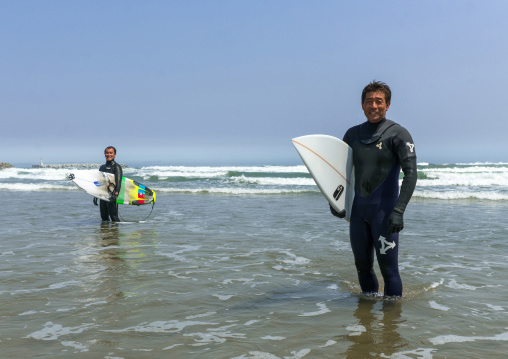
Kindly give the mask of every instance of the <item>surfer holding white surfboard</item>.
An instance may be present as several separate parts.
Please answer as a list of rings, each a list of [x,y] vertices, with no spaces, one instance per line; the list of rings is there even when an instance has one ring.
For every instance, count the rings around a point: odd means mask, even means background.
[[[110,189],[111,194],[110,197],[110,201],[100,200],[100,213],[103,221],[109,221],[110,217],[112,222],[121,222],[118,213],[118,205],[116,201],[121,189],[122,180],[123,174],[121,166],[115,161],[116,153],[116,149],[112,146],[108,146],[104,152],[106,160],[106,163],[99,168],[99,171],[114,174],[114,188]],[[97,197],[94,197],[93,203],[97,206]]]
[[[414,143],[408,131],[403,127],[385,118],[391,99],[391,90],[386,84],[374,81],[365,87],[362,93],[362,107],[367,121],[348,130],[343,140],[327,135],[311,135],[294,138],[292,142],[319,188],[329,203],[332,214],[350,221],[350,239],[362,293],[378,295],[379,284],[373,268],[375,252],[385,283],[384,296],[402,296],[402,284],[398,267],[398,249],[399,233],[403,228],[403,214],[416,186],[417,176],[417,167]],[[399,175],[401,168],[404,175],[399,195]]]
[[[386,114],[391,102],[391,90],[385,83],[374,81],[365,87],[362,93],[362,108],[368,121],[348,129],[343,139],[352,149],[355,180],[355,192],[350,219],[350,239],[355,259],[355,263],[361,288],[364,293],[377,294],[379,285],[373,267],[375,253],[385,283],[384,296],[402,296],[402,284],[398,267],[399,232],[404,228],[403,215],[417,182],[417,166],[415,148],[411,135],[405,128],[387,119]],[[402,168],[404,175],[399,195],[399,173]],[[332,213],[339,215],[333,209]]]
[[[116,150],[113,146],[108,146],[104,152],[106,159],[106,163],[101,166],[99,170],[77,171],[68,175],[68,178],[80,189],[86,193],[94,197],[93,203],[97,206],[100,199],[100,212],[102,220],[107,221],[111,218],[111,221],[117,222],[121,222],[121,217],[118,212],[118,204],[131,205],[137,206],[151,204],[153,210],[156,198],[156,194],[153,190],[138,182],[123,176],[122,166],[115,162]]]

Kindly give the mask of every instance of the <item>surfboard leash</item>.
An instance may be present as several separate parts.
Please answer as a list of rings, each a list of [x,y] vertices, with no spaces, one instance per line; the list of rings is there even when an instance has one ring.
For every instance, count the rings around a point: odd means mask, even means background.
[[[138,222],[142,222],[147,220],[151,215],[153,211],[155,203],[155,201],[152,202],[152,207],[150,212],[147,217],[143,219],[140,221]],[[121,215],[119,211],[118,213],[119,217],[123,223],[124,221],[125,223],[125,221]]]
[[[153,211],[155,203],[155,201],[152,202],[152,207],[150,212],[146,218],[141,221],[146,221],[151,215]]]

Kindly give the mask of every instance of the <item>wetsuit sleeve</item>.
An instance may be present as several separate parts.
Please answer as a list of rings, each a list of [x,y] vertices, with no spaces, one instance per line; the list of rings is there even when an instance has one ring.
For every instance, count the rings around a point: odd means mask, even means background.
[[[350,138],[350,134],[351,130],[348,130],[345,134],[343,138],[343,142],[344,142],[350,146],[351,146]]]
[[[119,193],[120,192],[123,174],[122,167],[118,164],[116,162],[115,167],[115,184],[116,182],[115,189],[115,193]]]
[[[405,209],[411,198],[417,183],[417,160],[414,143],[412,138],[408,131],[401,126],[399,134],[394,139],[394,145],[397,157],[404,175],[398,200],[395,206],[395,208],[404,213]]]

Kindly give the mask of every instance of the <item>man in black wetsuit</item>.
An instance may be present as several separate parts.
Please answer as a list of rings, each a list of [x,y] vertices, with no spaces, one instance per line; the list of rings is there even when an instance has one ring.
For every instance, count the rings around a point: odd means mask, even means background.
[[[384,296],[402,296],[402,284],[398,267],[399,232],[403,229],[403,214],[416,186],[417,176],[417,165],[414,143],[408,131],[403,127],[385,118],[391,99],[391,90],[386,84],[374,81],[365,87],[362,93],[362,108],[368,121],[349,129],[343,139],[353,150],[353,159],[355,179],[355,194],[350,221],[350,239],[361,289],[366,294],[377,294],[379,286],[373,267],[375,253],[385,283]],[[401,168],[404,175],[399,195],[399,175]],[[343,213],[339,214],[330,206],[333,215],[343,217]]]
[[[105,149],[104,153],[106,159],[106,163],[99,168],[100,171],[114,174],[115,180],[115,187],[110,189],[110,202],[102,200],[100,200],[100,211],[101,217],[103,221],[108,221],[111,217],[111,221],[116,222],[120,222],[118,214],[118,205],[116,201],[121,188],[121,182],[123,174],[121,166],[115,162],[116,152],[116,148],[110,146]],[[93,202],[97,207],[97,198],[94,198]]]

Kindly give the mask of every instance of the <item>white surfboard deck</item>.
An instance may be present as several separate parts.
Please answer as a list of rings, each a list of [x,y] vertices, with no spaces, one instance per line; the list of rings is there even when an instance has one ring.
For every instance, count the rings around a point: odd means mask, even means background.
[[[107,188],[109,180],[108,174],[100,171],[94,170],[80,170],[82,171],[77,171],[69,175],[69,179],[79,188],[86,192],[88,194],[105,201],[110,201],[110,195]],[[114,184],[114,175],[113,177],[113,186]]]
[[[333,208],[338,212],[345,210],[346,214],[345,219],[349,222],[354,196],[354,180],[353,151],[346,143],[339,139],[328,135],[308,135],[292,139],[292,142],[317,185],[320,190]]]

